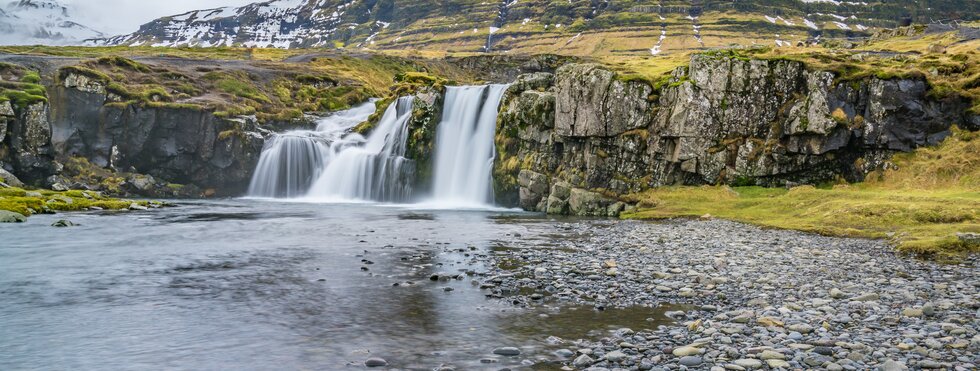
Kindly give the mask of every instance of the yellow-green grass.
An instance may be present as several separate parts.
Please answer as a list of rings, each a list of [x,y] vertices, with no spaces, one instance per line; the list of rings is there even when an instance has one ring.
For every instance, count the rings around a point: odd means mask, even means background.
[[[33,214],[54,211],[74,211],[85,210],[92,207],[96,207],[108,210],[128,209],[133,203],[143,206],[148,206],[152,201],[135,201],[105,197],[100,193],[91,191],[71,190],[62,192],[47,190],[30,191],[20,188],[13,187],[9,188],[0,188],[0,210],[6,210],[29,216]]]
[[[843,50],[795,48],[762,49],[744,50],[745,54],[758,58],[774,58],[798,60],[807,64],[808,68],[835,71],[842,80],[852,80],[870,76],[885,78],[908,76],[918,76],[926,78],[932,87],[932,93],[940,96],[955,94],[972,101],[972,112],[980,113],[980,44],[980,40],[962,40],[955,31],[924,35],[896,37],[875,41],[861,47],[857,50]],[[907,53],[893,56],[886,54],[882,55],[866,54],[865,51]]]
[[[624,218],[647,219],[710,216],[769,227],[797,230],[835,236],[889,239],[899,251],[941,260],[954,260],[968,254],[980,252],[980,245],[965,243],[957,238],[956,233],[980,233],[980,136],[977,132],[957,131],[939,147],[919,149],[913,153],[896,156],[894,162],[898,169],[872,174],[866,183],[818,187],[804,186],[788,190],[776,188],[711,186],[697,187],[669,187],[653,189],[631,196],[639,205],[635,212],[625,214]]]

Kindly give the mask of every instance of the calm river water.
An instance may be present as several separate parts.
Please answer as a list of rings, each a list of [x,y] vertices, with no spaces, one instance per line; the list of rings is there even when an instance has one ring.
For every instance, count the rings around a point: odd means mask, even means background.
[[[550,368],[541,361],[557,359],[548,336],[583,337],[596,328],[652,325],[646,319],[660,315],[652,309],[624,312],[596,312],[588,308],[518,309],[505,300],[487,298],[473,281],[482,279],[483,257],[515,240],[540,240],[543,247],[553,242],[558,221],[527,213],[507,211],[436,211],[383,205],[287,203],[250,200],[179,202],[178,207],[144,212],[99,212],[33,216],[24,224],[0,224],[0,370],[41,369],[360,369],[368,357],[384,357],[392,368],[430,370],[445,365],[459,369]],[[493,356],[492,349],[504,346],[522,347],[521,357]],[[66,217],[81,226],[56,229],[49,224]],[[463,276],[447,281],[429,280],[435,274]]]

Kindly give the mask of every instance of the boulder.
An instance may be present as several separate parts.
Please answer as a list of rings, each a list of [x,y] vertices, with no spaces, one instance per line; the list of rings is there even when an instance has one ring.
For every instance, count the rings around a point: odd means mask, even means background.
[[[22,214],[10,211],[4,210],[0,210],[0,223],[4,223],[25,222],[27,218]]]
[[[14,187],[23,187],[26,185],[18,179],[15,175],[7,171],[0,167],[0,182],[6,183],[8,185]]]

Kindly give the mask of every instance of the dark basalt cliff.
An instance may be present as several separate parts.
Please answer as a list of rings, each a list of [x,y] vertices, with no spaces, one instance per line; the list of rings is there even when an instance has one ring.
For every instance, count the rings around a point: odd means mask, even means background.
[[[0,163],[4,163],[25,183],[52,188],[86,188],[142,195],[168,196],[194,196],[203,191],[209,194],[238,195],[244,190],[263,146],[264,140],[254,121],[247,119],[222,119],[207,110],[177,105],[135,105],[114,103],[104,84],[82,75],[69,74],[48,88],[49,100],[21,107],[5,102],[0,104],[0,136]],[[111,174],[93,182],[86,172],[98,172],[98,169],[112,169]],[[183,190],[181,185],[194,185],[196,189]],[[70,171],[64,170],[67,163],[75,164]]]
[[[890,154],[942,142],[954,123],[976,131],[977,117],[966,115],[969,104],[958,97],[935,97],[926,81],[919,79],[881,79],[872,77],[840,82],[831,71],[809,71],[802,62],[783,60],[758,60],[709,54],[693,56],[689,67],[676,69],[669,79],[655,83],[625,79],[599,65],[570,63],[553,74],[541,73],[524,75],[510,88],[500,111],[497,140],[498,154],[494,177],[498,202],[551,213],[585,215],[618,215],[626,206],[618,197],[652,187],[677,184],[693,185],[712,184],[783,186],[787,184],[812,183],[840,178],[858,182],[871,171],[889,166]]]
[[[476,58],[454,62],[482,70],[494,65],[511,66],[487,77],[498,81],[520,73],[501,102],[496,139],[497,154],[493,177],[497,203],[556,214],[617,215],[630,206],[626,195],[656,186],[716,184],[781,186],[839,179],[859,181],[872,171],[893,166],[888,160],[892,154],[939,143],[950,134],[952,124],[977,131],[980,117],[967,113],[970,103],[955,95],[940,96],[923,78],[880,78],[872,76],[846,80],[829,71],[811,70],[801,61],[753,59],[717,53],[694,55],[690,63],[658,82],[622,76],[602,66],[550,57],[526,61]],[[0,101],[0,165],[30,185],[57,188],[84,188],[154,196],[239,195],[245,190],[268,132],[250,118],[221,118],[209,110],[168,103],[123,104],[104,83],[83,74],[61,74],[47,85],[48,100],[22,104]],[[443,98],[438,86],[419,92],[408,152],[426,175]]]

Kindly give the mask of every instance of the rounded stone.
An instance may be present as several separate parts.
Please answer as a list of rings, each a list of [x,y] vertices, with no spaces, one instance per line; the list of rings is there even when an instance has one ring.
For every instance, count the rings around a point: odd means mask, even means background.
[[[738,359],[733,362],[734,364],[747,369],[756,369],[762,367],[762,362],[756,359]]]
[[[684,366],[691,367],[699,366],[703,361],[701,357],[695,356],[687,356],[680,358],[679,363],[680,364]]]
[[[509,356],[516,356],[521,354],[521,352],[518,348],[514,347],[501,347],[493,350],[493,353],[498,355]]]
[[[366,367],[384,367],[388,365],[387,361],[381,358],[376,357],[372,357],[372,358],[367,359],[364,363]]]

